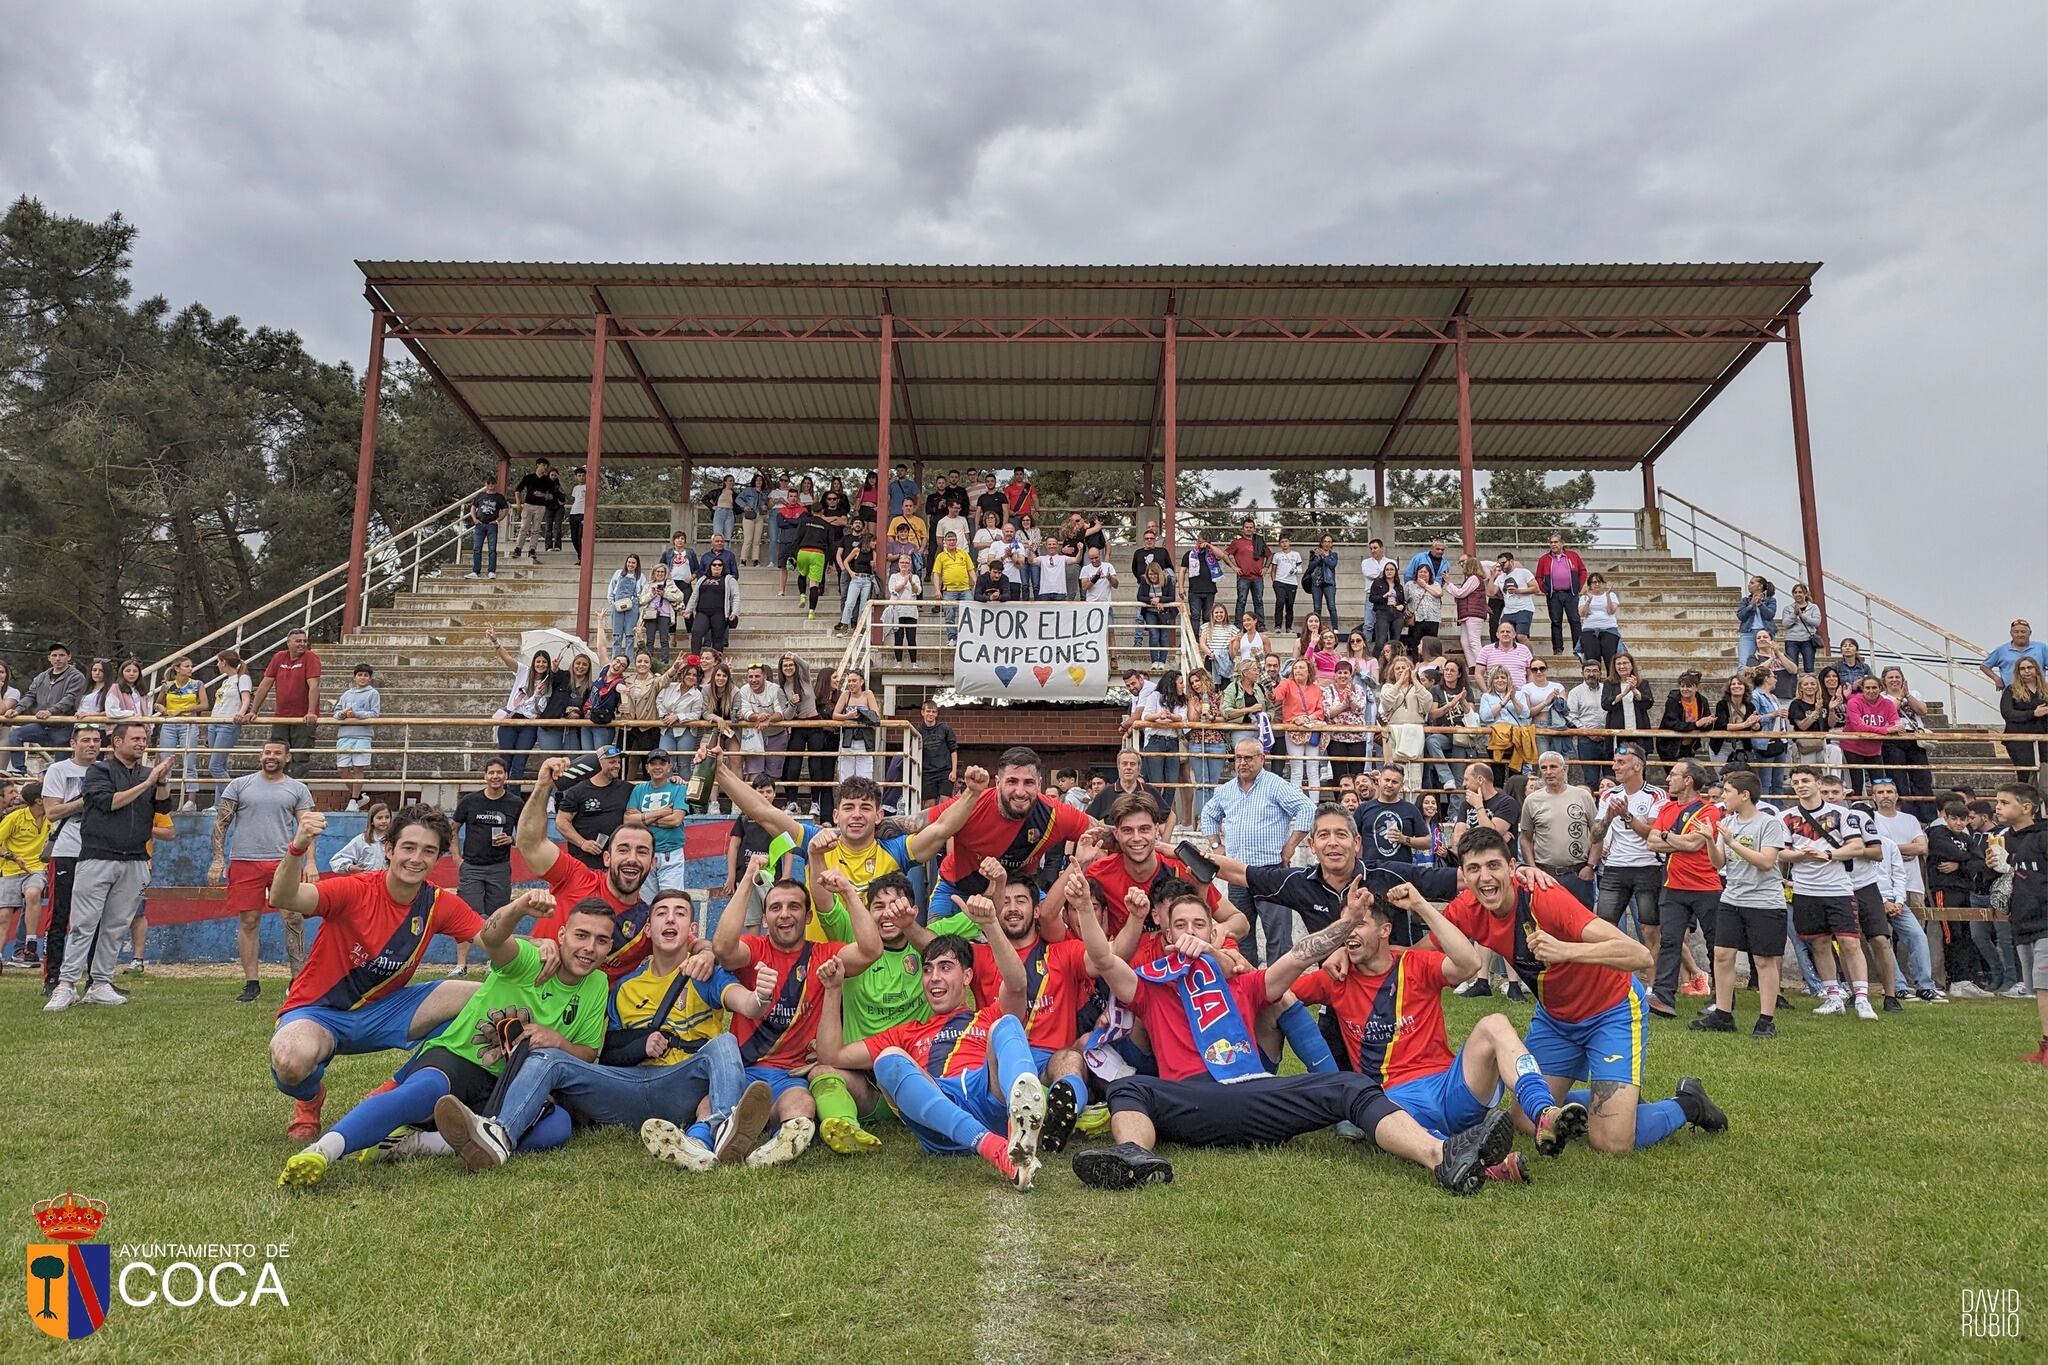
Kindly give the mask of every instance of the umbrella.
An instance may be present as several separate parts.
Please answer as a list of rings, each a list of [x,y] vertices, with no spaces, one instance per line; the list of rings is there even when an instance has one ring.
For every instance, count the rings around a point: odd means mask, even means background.
[[[544,650],[548,652],[557,669],[566,668],[568,659],[578,652],[591,658],[594,672],[601,671],[604,665],[595,652],[585,641],[569,632],[555,628],[536,628],[523,631],[520,638],[520,655],[523,660],[530,660],[535,652]]]

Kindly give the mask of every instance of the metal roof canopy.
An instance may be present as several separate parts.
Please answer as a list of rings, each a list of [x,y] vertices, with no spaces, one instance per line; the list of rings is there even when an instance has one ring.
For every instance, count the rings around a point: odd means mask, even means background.
[[[1818,263],[1436,266],[915,266],[558,264],[358,261],[385,336],[404,343],[503,457],[583,461],[593,428],[604,458],[661,458],[698,466],[871,464],[876,460],[885,329],[896,458],[936,465],[1066,467],[1106,460],[1158,462],[1165,420],[1175,420],[1179,467],[1460,467],[1460,420],[1452,358],[1462,337],[1468,349],[1471,465],[1620,470],[1653,461],[1806,302]],[[606,331],[602,421],[591,422],[590,398],[600,316]],[[1177,413],[1161,413],[1168,331],[1175,338]]]

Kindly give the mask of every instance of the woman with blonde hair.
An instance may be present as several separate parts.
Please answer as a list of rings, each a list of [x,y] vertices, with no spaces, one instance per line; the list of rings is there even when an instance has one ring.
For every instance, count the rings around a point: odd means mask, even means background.
[[[1479,651],[1485,643],[1485,628],[1488,612],[1487,579],[1482,575],[1479,560],[1469,553],[1461,556],[1456,582],[1447,582],[1444,587],[1454,601],[1457,629],[1468,664],[1475,662]]]

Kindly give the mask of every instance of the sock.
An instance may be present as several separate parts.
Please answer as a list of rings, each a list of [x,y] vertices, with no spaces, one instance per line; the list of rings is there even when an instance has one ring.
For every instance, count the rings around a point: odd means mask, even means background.
[[[1868,1001],[1868,981],[1859,980],[1852,983],[1854,999]]]
[[[1309,1072],[1333,1073],[1338,1070],[1335,1060],[1314,1016],[1306,1006],[1297,1001],[1287,1006],[1278,1016],[1278,1026],[1286,1041]]]
[[[549,1150],[567,1143],[573,1131],[573,1119],[565,1108],[551,1104],[543,1114],[517,1142],[517,1151],[528,1152]]]
[[[1634,1146],[1637,1151],[1647,1148],[1665,1139],[1685,1126],[1690,1119],[1680,1101],[1675,1098],[1655,1102],[1639,1103],[1637,1107]]]
[[[444,1074],[432,1068],[420,1068],[393,1089],[367,1097],[333,1126],[332,1133],[342,1136],[344,1144],[341,1155],[373,1147],[401,1126],[430,1124],[435,1103],[440,1097],[449,1093],[449,1082]]]
[[[1071,1088],[1075,1096],[1076,1112],[1087,1107],[1089,1099],[1085,1082],[1080,1076],[1071,1075],[1060,1078],[1054,1085],[1063,1084]],[[2044,1046],[2048,1046],[2048,1040],[2044,1040]]]
[[[1524,1116],[1534,1123],[1543,1111],[1554,1104],[1549,1088],[1533,1056],[1525,1053],[1517,1060],[1514,1090],[1516,1101]]]
[[[417,1154],[421,1156],[453,1156],[453,1149],[437,1131],[425,1130],[417,1134]]]
[[[809,1083],[809,1089],[817,1109],[820,1127],[832,1119],[842,1119],[859,1128],[858,1112],[843,1079],[836,1075],[813,1077]]]
[[[699,1142],[707,1148],[712,1147],[714,1142],[714,1129],[709,1120],[699,1120],[689,1125],[686,1131],[687,1136]]]
[[[959,1150],[980,1151],[985,1140],[993,1135],[980,1122],[951,1102],[927,1074],[904,1054],[891,1052],[876,1060],[874,1073],[900,1115],[927,1141],[934,1136],[949,1141]]]
[[[979,1156],[1007,1176],[1013,1172],[1014,1168],[1009,1157],[1007,1140],[1004,1136],[986,1132],[974,1147]]]
[[[337,1161],[346,1153],[345,1141],[338,1131],[330,1131],[311,1144],[311,1149],[324,1155],[330,1163]]]
[[[1840,998],[1842,994],[1839,981],[1829,981],[1824,984],[1823,990],[1825,998],[1831,1000]]]
[[[1565,1098],[1569,1102],[1577,1102],[1591,1110],[1591,1093],[1589,1088],[1576,1088],[1568,1091]]]

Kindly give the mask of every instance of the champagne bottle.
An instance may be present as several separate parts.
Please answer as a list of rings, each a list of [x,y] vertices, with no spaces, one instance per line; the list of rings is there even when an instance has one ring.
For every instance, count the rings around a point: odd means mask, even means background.
[[[717,789],[716,774],[718,759],[718,748],[711,735],[707,734],[700,742],[695,762],[686,788],[685,803],[688,813],[695,815],[706,812]]]

